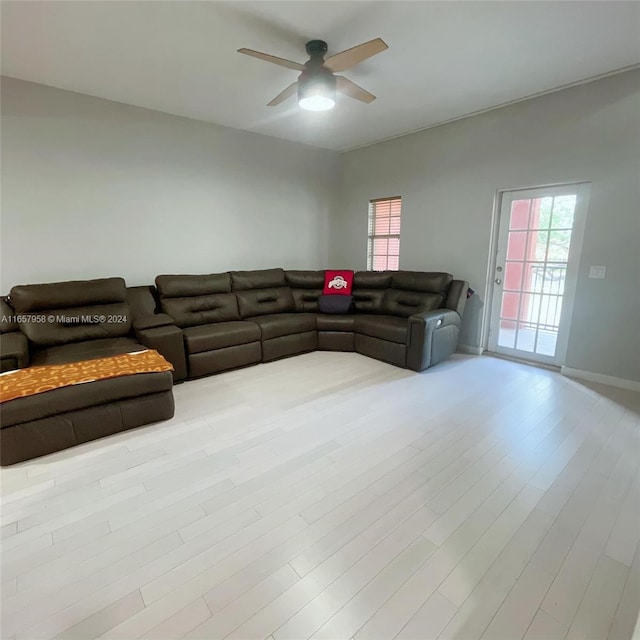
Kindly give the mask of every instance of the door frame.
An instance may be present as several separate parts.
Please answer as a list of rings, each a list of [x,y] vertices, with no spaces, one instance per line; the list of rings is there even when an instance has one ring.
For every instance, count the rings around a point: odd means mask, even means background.
[[[564,365],[567,351],[577,286],[580,270],[580,264],[586,223],[591,182],[584,180],[549,184],[500,189],[496,191],[493,206],[488,265],[485,286],[486,296],[482,321],[481,342],[483,351],[489,353],[489,335],[494,311],[495,277],[497,262],[498,243],[502,211],[505,195],[543,189],[556,189],[564,187],[574,187],[576,191],[576,203],[571,243],[568,260],[562,316],[567,330],[559,331],[555,358],[543,357],[536,361],[531,361],[532,364],[545,364],[557,367]],[[521,355],[498,354],[521,359]]]

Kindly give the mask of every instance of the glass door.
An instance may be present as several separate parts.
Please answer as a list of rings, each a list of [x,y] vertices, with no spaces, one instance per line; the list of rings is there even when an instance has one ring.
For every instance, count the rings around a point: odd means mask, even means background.
[[[537,362],[558,365],[563,364],[568,336],[568,328],[577,272],[577,265],[582,233],[582,213],[586,197],[585,185],[534,189],[503,194],[495,259],[492,304],[488,350]]]

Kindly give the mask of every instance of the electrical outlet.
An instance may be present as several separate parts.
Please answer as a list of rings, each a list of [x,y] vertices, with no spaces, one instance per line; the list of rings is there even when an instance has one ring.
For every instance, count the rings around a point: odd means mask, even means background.
[[[606,266],[591,266],[589,272],[589,278],[596,279],[604,279],[606,274]]]

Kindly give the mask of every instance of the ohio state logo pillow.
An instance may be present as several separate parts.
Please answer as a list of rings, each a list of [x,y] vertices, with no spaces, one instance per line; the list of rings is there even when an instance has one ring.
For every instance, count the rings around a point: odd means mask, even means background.
[[[324,295],[351,295],[353,282],[354,272],[349,270],[341,270],[337,271],[333,270],[327,270],[325,273],[325,278],[323,292]]]

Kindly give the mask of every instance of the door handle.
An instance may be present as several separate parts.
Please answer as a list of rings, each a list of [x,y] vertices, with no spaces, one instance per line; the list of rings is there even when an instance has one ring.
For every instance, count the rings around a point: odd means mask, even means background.
[[[498,285],[502,284],[502,280],[500,278],[496,278],[498,279],[495,279],[495,283]]]

